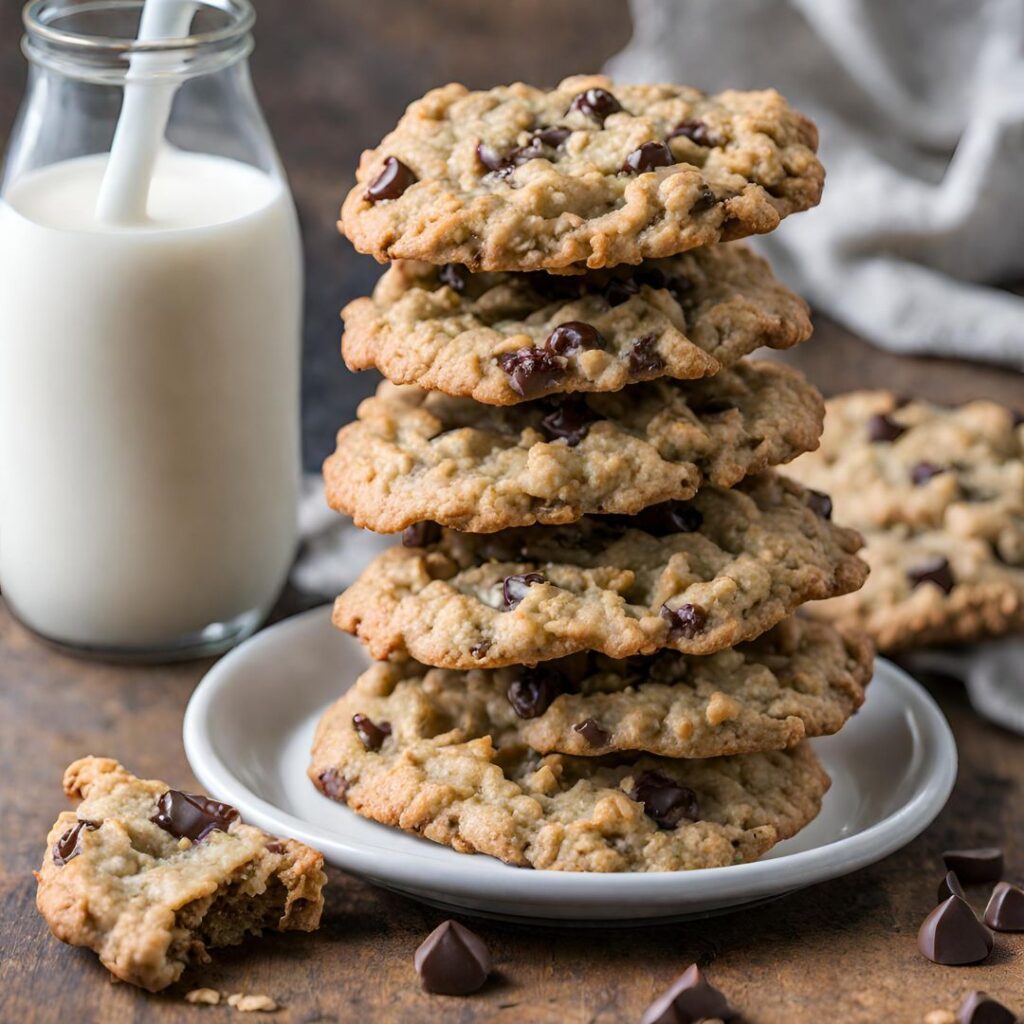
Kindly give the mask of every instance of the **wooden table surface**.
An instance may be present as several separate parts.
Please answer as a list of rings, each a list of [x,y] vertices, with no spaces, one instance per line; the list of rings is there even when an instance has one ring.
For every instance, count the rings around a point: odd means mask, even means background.
[[[1024,939],[1003,935],[988,963],[974,968],[940,968],[919,957],[913,936],[934,899],[943,848],[1003,844],[1011,869],[1024,874],[1024,742],[976,718],[957,683],[946,681],[931,687],[958,736],[961,758],[958,786],[944,813],[919,839],[878,865],[757,909],[692,924],[641,928],[563,929],[472,923],[493,950],[499,977],[478,995],[461,1000],[423,995],[412,967],[412,951],[443,914],[332,871],[323,926],[317,934],[274,937],[217,955],[216,963],[190,980],[225,990],[268,993],[285,1007],[271,1019],[297,1024],[360,1021],[630,1022],[686,966],[696,960],[753,1022],[918,1022],[932,1009],[954,1006],[967,989],[983,988],[1024,1011]],[[262,29],[255,63],[258,85],[290,172],[304,219],[310,280],[307,291],[306,452],[315,464],[366,383],[353,384],[338,366],[336,310],[343,299],[367,288],[377,271],[333,236],[332,215],[360,148],[374,140],[408,100],[426,87],[456,77],[473,84],[516,78],[548,82],[576,69],[596,68],[629,34],[623,4],[528,0],[486,6],[467,0],[392,0],[387,5],[327,0],[259,0]],[[182,752],[180,727],[183,708],[208,662],[156,668],[119,667],[73,660],[48,650],[11,620],[0,605],[0,1024],[234,1020],[233,1009],[187,1007],[180,999],[188,984],[156,997],[110,982],[92,954],[57,944],[35,912],[32,870],[41,859],[46,831],[64,804],[59,784],[64,765],[87,752],[116,756],[138,773],[195,786]],[[902,359],[883,354],[820,318],[817,338],[789,357],[827,392],[876,385],[949,402],[982,396],[1020,403],[1021,377],[966,363]],[[13,115],[22,81],[13,2],[0,8],[0,138]],[[298,607],[293,594],[277,614]]]

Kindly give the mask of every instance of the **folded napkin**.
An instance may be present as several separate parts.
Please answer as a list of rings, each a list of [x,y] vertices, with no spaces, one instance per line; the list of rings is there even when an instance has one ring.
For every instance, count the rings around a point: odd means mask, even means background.
[[[969,357],[1024,368],[1024,298],[995,286],[1024,279],[1024,206],[1019,189],[1024,157],[1024,4],[1014,0],[631,0],[635,29],[631,43],[607,65],[613,78],[634,82],[679,81],[713,92],[729,88],[776,88],[818,123],[827,180],[821,207],[787,220],[780,231],[757,242],[784,279],[817,307],[875,343],[897,352]]]

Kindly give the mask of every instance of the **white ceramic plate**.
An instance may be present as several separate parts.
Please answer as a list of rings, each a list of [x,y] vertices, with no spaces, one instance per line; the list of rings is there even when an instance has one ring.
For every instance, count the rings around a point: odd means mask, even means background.
[[[332,628],[327,607],[287,620],[256,635],[217,663],[197,686],[183,721],[185,750],[192,769],[209,793],[239,808],[245,819],[273,832],[293,836],[322,851],[329,863],[386,887],[437,905],[483,915],[535,920],[639,923],[643,920],[703,916],[775,896],[856,870],[888,855],[916,837],[942,809],[956,779],[956,743],[943,716],[926,692],[893,664],[879,659],[865,706],[840,734],[813,742],[834,783],[817,820],[756,863],[696,871],[625,874],[571,873],[522,870],[485,856],[470,856],[364,819],[317,793],[304,772],[315,724],[323,709],[351,684],[368,662],[358,642]]]

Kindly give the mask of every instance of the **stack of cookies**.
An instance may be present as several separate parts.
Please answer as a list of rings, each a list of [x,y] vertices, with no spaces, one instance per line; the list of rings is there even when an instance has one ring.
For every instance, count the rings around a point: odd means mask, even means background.
[[[829,781],[803,738],[837,731],[861,703],[873,653],[862,636],[792,616],[802,603],[855,591],[865,580],[858,533],[831,523],[829,499],[769,471],[818,445],[824,408],[818,393],[792,369],[743,358],[762,345],[782,350],[810,336],[807,310],[736,237],[773,230],[784,216],[816,204],[823,181],[814,127],[773,92],[705,94],[678,86],[616,86],[603,77],[576,77],[548,91],[519,85],[478,92],[448,85],[415,102],[377,149],[365,153],[340,226],[358,249],[393,262],[370,297],[345,309],[344,357],[352,369],[378,368],[387,379],[342,432],[324,471],[329,502],[365,528],[403,534],[335,604],[334,621],[381,659],[325,714],[317,732],[309,775],[322,792],[366,816],[468,852],[485,852],[512,864],[562,870],[676,870],[749,862],[815,817]]]

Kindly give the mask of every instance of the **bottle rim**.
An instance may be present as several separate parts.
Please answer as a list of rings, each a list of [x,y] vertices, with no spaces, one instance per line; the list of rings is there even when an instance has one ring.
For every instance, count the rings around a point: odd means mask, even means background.
[[[132,37],[81,32],[57,23],[77,17],[141,10],[146,0],[30,0],[23,6],[22,17],[25,33],[22,49],[29,60],[85,80],[113,84],[131,68],[133,77],[188,77],[224,66],[248,55],[252,47],[251,33],[256,17],[251,0],[194,0],[197,10],[217,11],[228,19],[225,24],[186,36],[141,42]],[[132,58],[140,55],[163,56],[165,60],[142,67],[139,61],[132,62]]]

